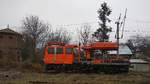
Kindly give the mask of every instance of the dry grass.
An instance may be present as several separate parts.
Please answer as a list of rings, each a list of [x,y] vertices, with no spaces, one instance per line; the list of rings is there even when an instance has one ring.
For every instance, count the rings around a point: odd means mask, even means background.
[[[21,71],[21,76],[18,77],[20,78],[14,78],[2,80],[0,80],[0,84],[150,84],[150,72],[131,72],[127,74],[101,74],[91,73],[87,74],[83,73],[50,73],[42,73],[42,71],[43,67],[39,64],[27,63],[29,62],[21,64],[21,66],[17,68],[19,69],[15,69],[13,70]]]
[[[69,73],[60,73],[56,74],[48,73],[49,74],[43,73],[33,73],[30,72],[26,73],[22,73],[22,77],[17,79],[7,80],[0,81],[1,82],[0,84],[150,84],[150,74],[149,72],[145,73],[140,72],[140,73],[135,72],[131,72],[127,74],[118,74],[114,75],[104,74],[99,74],[93,73],[89,74]]]

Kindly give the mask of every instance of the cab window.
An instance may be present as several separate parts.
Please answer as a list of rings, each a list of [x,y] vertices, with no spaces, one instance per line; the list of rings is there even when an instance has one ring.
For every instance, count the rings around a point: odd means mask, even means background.
[[[66,50],[66,54],[72,54],[73,50],[72,48],[67,48]]]
[[[48,48],[48,54],[54,54],[54,48]]]
[[[56,48],[56,54],[63,54],[63,48]]]

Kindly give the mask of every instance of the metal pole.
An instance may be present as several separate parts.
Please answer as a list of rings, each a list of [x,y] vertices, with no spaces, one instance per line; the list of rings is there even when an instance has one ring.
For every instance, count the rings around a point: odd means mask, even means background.
[[[119,57],[119,24],[120,26],[119,20],[117,23],[116,21],[117,27],[117,36],[116,34],[117,38],[117,42],[118,48],[117,53],[117,57]]]

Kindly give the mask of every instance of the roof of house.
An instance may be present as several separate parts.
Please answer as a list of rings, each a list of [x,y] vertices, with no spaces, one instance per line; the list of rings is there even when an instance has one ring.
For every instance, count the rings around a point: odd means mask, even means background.
[[[147,61],[140,59],[130,59],[130,63],[149,63]]]
[[[128,46],[124,44],[120,44],[119,47],[119,54],[122,55],[132,55],[133,54],[131,50]],[[117,52],[115,51],[110,51],[110,54],[117,54]]]
[[[4,28],[6,29],[1,29],[0,32],[1,33],[13,34],[22,35],[17,32],[9,28]]]

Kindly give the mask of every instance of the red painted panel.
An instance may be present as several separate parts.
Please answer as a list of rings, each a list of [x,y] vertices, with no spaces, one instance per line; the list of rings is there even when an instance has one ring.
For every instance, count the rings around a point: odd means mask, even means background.
[[[92,45],[85,46],[82,48],[87,49],[95,49],[108,50],[114,50],[118,49],[118,44],[114,42],[98,42],[94,43],[90,44]]]

